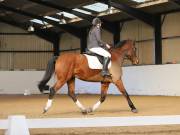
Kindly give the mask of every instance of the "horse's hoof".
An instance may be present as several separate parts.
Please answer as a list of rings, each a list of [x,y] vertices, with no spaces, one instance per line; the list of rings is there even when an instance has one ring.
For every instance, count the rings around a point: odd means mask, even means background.
[[[43,94],[43,90],[41,89],[40,88],[40,93]]]
[[[136,109],[132,109],[130,110],[134,113],[138,113],[138,110]]]
[[[43,113],[44,115],[47,111],[45,108],[43,111]]]
[[[89,113],[93,112],[93,109],[90,107],[86,109],[87,113]]]
[[[81,111],[83,115],[87,115],[88,113],[86,109]]]

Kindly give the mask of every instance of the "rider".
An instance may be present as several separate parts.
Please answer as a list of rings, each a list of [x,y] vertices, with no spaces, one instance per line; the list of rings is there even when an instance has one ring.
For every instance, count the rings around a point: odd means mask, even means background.
[[[108,63],[109,65],[111,55],[106,49],[108,49],[111,47],[106,43],[101,40],[101,23],[102,23],[100,19],[98,18],[94,18],[92,22],[92,26],[93,25],[90,30],[88,36],[88,41],[87,46],[90,51],[95,53],[104,57],[103,62],[103,68],[101,73],[103,77],[105,76],[109,76],[111,75],[108,70]],[[103,48],[107,48],[105,49]]]

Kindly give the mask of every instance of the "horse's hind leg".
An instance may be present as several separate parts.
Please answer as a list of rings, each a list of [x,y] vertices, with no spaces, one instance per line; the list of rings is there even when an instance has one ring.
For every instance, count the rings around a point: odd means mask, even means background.
[[[109,83],[107,82],[101,82],[101,96],[98,102],[95,104],[94,105],[92,108],[89,108],[88,112],[92,112],[96,110],[98,108],[99,108],[100,105],[105,101],[107,94],[108,89],[109,87]]]
[[[58,80],[53,87],[50,88],[50,91],[48,100],[46,104],[46,108],[45,106],[44,111],[43,113],[47,112],[50,107],[51,107],[52,103],[52,99],[53,99],[56,92],[64,85],[65,81],[63,80]]]
[[[75,78],[70,79],[67,83],[68,87],[68,94],[72,99],[78,107],[78,109],[79,107],[81,111],[84,115],[85,114],[87,113],[86,109],[80,102],[77,98],[75,94]]]
[[[130,107],[132,112],[137,113],[137,110],[131,100],[126,90],[125,89],[125,88],[121,79],[119,81],[118,79],[115,83],[115,84],[118,88],[119,90],[127,100],[128,102],[129,107]]]

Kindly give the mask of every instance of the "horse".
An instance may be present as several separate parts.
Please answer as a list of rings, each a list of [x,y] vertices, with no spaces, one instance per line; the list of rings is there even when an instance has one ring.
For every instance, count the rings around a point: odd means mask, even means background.
[[[44,109],[44,113],[48,111],[52,104],[52,101],[54,96],[61,87],[66,83],[67,83],[68,89],[68,94],[84,115],[85,114],[95,111],[103,102],[104,102],[106,98],[109,85],[112,83],[116,85],[118,89],[126,99],[130,108],[133,113],[137,113],[137,110],[130,98],[123,84],[122,79],[122,69],[123,61],[126,59],[131,60],[132,64],[137,65],[139,61],[138,57],[136,55],[136,51],[135,42],[132,40],[124,40],[118,44],[113,47],[110,48],[109,51],[111,55],[111,66],[109,69],[110,74],[111,72],[111,77],[105,77],[101,76],[101,70],[99,69],[91,69],[89,68],[87,59],[85,55],[84,54],[70,53],[65,53],[59,56],[53,56],[48,62],[46,70],[44,76],[38,85],[39,90],[43,93],[44,89],[48,87],[47,83],[50,79],[54,73],[55,73],[57,80],[53,86],[49,88],[49,96],[48,100]],[[76,95],[75,94],[75,78],[77,78],[84,81],[99,82],[101,83],[101,95],[99,101],[95,104],[94,104],[92,108],[85,108],[78,99]]]

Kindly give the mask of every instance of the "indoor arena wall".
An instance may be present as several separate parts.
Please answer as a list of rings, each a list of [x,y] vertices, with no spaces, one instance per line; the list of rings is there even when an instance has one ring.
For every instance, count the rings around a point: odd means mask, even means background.
[[[176,96],[180,96],[180,90],[179,92],[180,87],[179,82],[180,78],[179,73],[180,75],[180,64],[166,64],[164,65],[155,65],[139,66],[135,66],[123,67],[123,75],[122,79],[124,83],[125,87],[130,95],[161,95]],[[0,94],[21,94],[25,93],[36,94],[40,94],[40,93],[37,87],[38,82],[42,79],[44,72],[45,71],[0,71]],[[76,93],[95,94],[100,94],[100,83],[96,83],[80,81],[81,80],[76,79]],[[112,84],[110,87],[108,92],[111,94],[120,94],[116,87]],[[65,85],[61,88],[60,92],[63,93],[67,93],[67,86]],[[53,76],[49,84],[52,86],[55,82],[56,78],[57,77]]]

